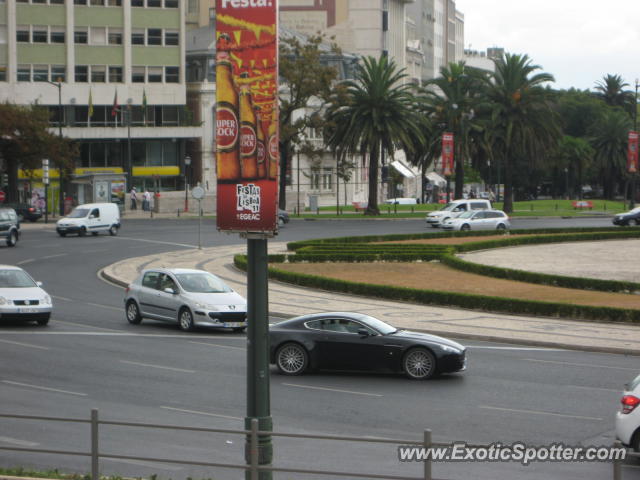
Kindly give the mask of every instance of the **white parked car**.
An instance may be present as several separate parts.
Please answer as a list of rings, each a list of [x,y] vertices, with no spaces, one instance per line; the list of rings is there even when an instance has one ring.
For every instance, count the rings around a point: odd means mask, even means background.
[[[130,324],[139,324],[143,318],[148,318],[178,324],[182,330],[189,331],[198,326],[230,328],[236,331],[245,330],[247,323],[247,300],[237,293],[216,276],[204,270],[172,268],[171,269],[159,268],[144,271],[126,289],[124,298],[126,317]]]
[[[391,198],[386,200],[385,203],[388,204],[409,205],[413,205],[417,204],[417,200],[416,198],[406,197],[402,198],[398,197],[399,198]]]
[[[633,448],[635,452],[640,452],[640,374],[631,382],[625,386],[625,390],[621,399],[621,409],[617,412],[615,426],[616,432],[616,436],[625,446]]]
[[[459,230],[463,231],[474,230],[505,230],[511,228],[509,217],[503,211],[497,210],[473,210],[464,212],[457,217],[446,220],[441,226],[444,230]]]
[[[446,221],[449,219],[454,218],[465,212],[475,210],[486,210],[492,208],[490,201],[485,199],[462,199],[460,200],[453,200],[439,210],[428,213],[425,219],[428,224],[435,228],[442,225]]]
[[[41,287],[41,283],[36,281],[24,270],[16,266],[0,265],[0,321],[34,321],[43,326],[48,324],[52,310],[52,299]]]

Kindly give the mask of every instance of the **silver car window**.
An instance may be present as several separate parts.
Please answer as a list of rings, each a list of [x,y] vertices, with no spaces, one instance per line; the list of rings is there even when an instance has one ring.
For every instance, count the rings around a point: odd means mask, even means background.
[[[156,289],[158,284],[158,280],[160,273],[158,272],[146,272],[142,280],[142,285],[145,287],[149,288]]]
[[[178,290],[176,285],[174,281],[169,275],[165,274],[161,274],[159,285],[159,290],[163,291],[166,289],[170,289],[174,291]]]

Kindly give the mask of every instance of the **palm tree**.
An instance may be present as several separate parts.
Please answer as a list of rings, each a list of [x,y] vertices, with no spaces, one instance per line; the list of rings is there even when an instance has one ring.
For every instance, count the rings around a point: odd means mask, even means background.
[[[541,86],[545,83],[554,81],[554,77],[546,72],[534,73],[542,67],[532,64],[528,55],[506,54],[495,62],[495,70],[486,92],[491,118],[489,126],[493,131],[493,155],[498,158],[504,170],[504,211],[513,212],[513,170],[517,161],[533,162],[541,158],[554,149],[561,136],[558,115],[552,107],[550,91]]]
[[[365,215],[378,215],[378,178],[380,153],[385,153],[391,158],[395,150],[405,147],[412,148],[421,143],[421,135],[420,122],[414,105],[415,101],[410,84],[402,84],[402,80],[406,77],[403,70],[398,70],[394,61],[382,55],[378,60],[367,56],[357,68],[355,78],[346,82],[346,104],[335,103],[328,111],[327,117],[331,125],[327,143],[340,159],[356,153],[369,158],[369,199]]]
[[[484,75],[480,70],[466,66],[464,62],[458,62],[441,68],[439,77],[426,82],[423,92],[424,109],[432,118],[433,125],[440,126],[440,136],[445,130],[454,134],[455,186],[455,198],[461,198],[464,184],[464,165],[469,156],[469,133],[474,115],[474,109],[478,102]]]
[[[607,74],[602,80],[596,83],[595,91],[595,96],[601,99],[608,105],[622,108],[633,117],[635,114],[636,100],[634,92],[623,88],[630,85],[624,81],[620,75],[615,75]]]

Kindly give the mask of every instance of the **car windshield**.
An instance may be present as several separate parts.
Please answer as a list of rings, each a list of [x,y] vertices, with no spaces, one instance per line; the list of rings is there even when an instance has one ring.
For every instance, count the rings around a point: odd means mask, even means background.
[[[448,203],[448,204],[441,208],[440,211],[451,211],[455,209],[458,205],[459,204],[453,203]]]
[[[374,317],[370,316],[363,316],[362,321],[382,334],[385,335],[396,333],[398,330],[394,327]]]
[[[176,274],[176,277],[181,286],[185,291],[193,293],[227,293],[233,291],[222,280],[212,274],[202,272],[204,273],[188,273]]]
[[[89,211],[88,209],[74,209],[68,216],[67,214],[67,218],[82,218],[86,217]]]
[[[473,211],[466,211],[459,215],[457,218],[470,218],[477,212]]]
[[[7,269],[3,270],[0,270],[0,288],[31,288],[37,286],[35,282],[24,271],[11,269]]]

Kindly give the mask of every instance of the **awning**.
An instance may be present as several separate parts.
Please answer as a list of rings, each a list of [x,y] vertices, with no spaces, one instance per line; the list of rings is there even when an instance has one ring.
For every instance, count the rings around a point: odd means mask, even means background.
[[[398,160],[396,160],[391,163],[391,166],[395,169],[406,178],[414,178],[415,176],[411,170]]]
[[[441,176],[435,172],[429,172],[426,176],[429,180],[429,181],[435,185],[442,187],[446,186],[446,180]]]

